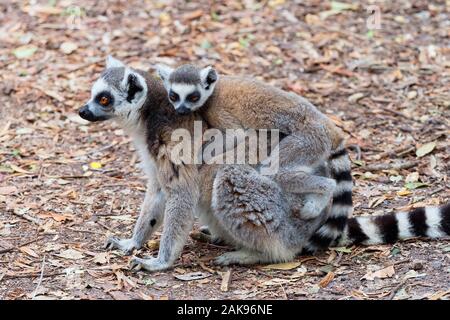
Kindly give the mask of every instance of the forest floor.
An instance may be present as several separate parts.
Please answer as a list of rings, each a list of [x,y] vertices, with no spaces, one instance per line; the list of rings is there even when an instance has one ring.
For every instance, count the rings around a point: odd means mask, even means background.
[[[347,133],[349,145],[359,145],[362,157],[352,152],[355,214],[379,214],[421,206],[442,204],[449,200],[450,49],[450,7],[448,1],[360,1],[347,5],[333,1],[213,1],[190,2],[150,1],[64,1],[1,1],[0,9],[0,298],[5,299],[411,299],[448,299],[450,295],[450,240],[410,240],[393,245],[363,246],[331,249],[314,257],[305,256],[283,266],[217,267],[210,261],[229,249],[189,240],[174,268],[166,272],[149,273],[129,270],[129,258],[116,251],[104,251],[103,245],[107,236],[130,237],[144,193],[145,180],[129,138],[112,122],[89,124],[78,117],[77,110],[89,99],[91,86],[103,68],[106,55],[110,53],[134,66],[146,69],[159,62],[175,65],[190,61],[200,65],[214,65],[220,73],[253,76],[306,97]],[[159,233],[143,249],[134,253],[139,256],[156,255]],[[370,13],[379,9],[381,20],[377,30],[367,28],[378,21]]]

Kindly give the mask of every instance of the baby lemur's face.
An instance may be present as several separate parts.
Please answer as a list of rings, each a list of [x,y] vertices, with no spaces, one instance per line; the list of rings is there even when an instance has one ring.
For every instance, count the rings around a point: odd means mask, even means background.
[[[79,111],[80,117],[91,122],[98,121],[102,121],[117,117],[126,120],[135,114],[133,111],[137,109],[145,100],[147,93],[147,85],[144,78],[134,70],[127,67],[121,62],[108,56],[106,69],[94,84],[91,90],[91,99]]]
[[[174,107],[177,113],[182,114],[187,114],[195,111],[202,107],[213,92],[218,78],[216,71],[211,66],[201,69],[200,69],[192,65],[187,64],[181,66],[176,69],[173,69],[165,65],[158,65],[156,66],[158,73],[161,78],[168,93],[168,97],[171,103]]]

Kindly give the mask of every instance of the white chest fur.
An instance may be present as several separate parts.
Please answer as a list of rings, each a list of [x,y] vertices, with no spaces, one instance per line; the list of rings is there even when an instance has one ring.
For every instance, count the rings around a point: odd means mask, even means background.
[[[155,162],[148,149],[148,145],[147,144],[145,132],[140,125],[132,130],[127,130],[132,139],[133,143],[140,158],[141,164],[141,168],[147,176],[148,180],[156,179],[156,167]]]

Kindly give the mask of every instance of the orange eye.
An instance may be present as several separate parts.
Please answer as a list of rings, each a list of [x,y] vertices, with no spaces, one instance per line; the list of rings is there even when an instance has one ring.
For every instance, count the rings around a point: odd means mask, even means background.
[[[103,96],[104,97],[101,97],[100,101],[99,101],[102,106],[107,106],[109,103],[109,99],[107,97]]]

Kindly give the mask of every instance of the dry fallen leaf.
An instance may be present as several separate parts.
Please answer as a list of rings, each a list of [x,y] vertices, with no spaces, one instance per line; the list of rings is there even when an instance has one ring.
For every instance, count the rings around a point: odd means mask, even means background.
[[[63,251],[58,254],[55,255],[65,259],[76,260],[84,258],[84,255],[80,252],[76,250],[72,249],[68,249]]]
[[[6,187],[0,187],[0,195],[9,195],[17,192],[19,190],[14,186],[8,186]]]
[[[159,249],[159,245],[160,241],[158,240],[150,240],[148,241],[147,242],[147,247],[151,250],[155,250]]]
[[[41,213],[37,215],[41,218],[51,218],[56,221],[58,222],[62,222],[68,220],[73,220],[73,216],[68,214],[60,214],[52,212],[49,212],[45,213]]]
[[[450,294],[450,290],[446,290],[448,291],[438,291],[428,297],[429,300],[439,300],[445,296]]]
[[[319,282],[319,286],[323,288],[327,287],[330,282],[334,279],[335,275],[332,271],[328,272],[326,276],[320,280],[322,281]]]
[[[434,141],[435,142],[430,142],[423,145],[421,147],[417,148],[416,152],[416,156],[419,158],[424,156],[427,154],[428,154],[433,151],[436,146],[436,142]]]
[[[109,259],[109,253],[107,252],[103,252],[96,254],[96,255],[93,260],[94,263],[99,264],[104,264],[108,263]]]
[[[290,270],[299,267],[301,264],[301,262],[288,262],[288,263],[270,264],[271,265],[262,266],[261,269],[268,270],[272,269],[273,270]]]
[[[180,275],[174,275],[174,277],[180,280],[187,281],[197,280],[206,278],[211,276],[211,274],[210,273],[202,272],[191,272],[193,273],[189,273]]]
[[[35,258],[39,258],[39,256],[35,251],[28,247],[20,247],[19,250],[20,251],[29,255]]]
[[[381,279],[388,278],[392,277],[395,273],[395,270],[393,266],[389,266],[387,267],[374,272],[369,272],[361,278],[361,280],[364,279],[370,281],[372,281],[376,278]]]

